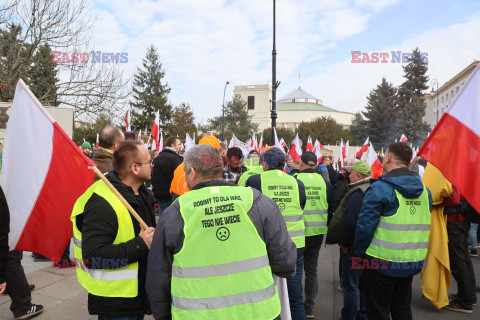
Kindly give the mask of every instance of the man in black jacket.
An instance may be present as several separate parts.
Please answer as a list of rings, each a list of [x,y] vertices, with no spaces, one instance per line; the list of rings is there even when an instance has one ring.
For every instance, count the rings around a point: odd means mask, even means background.
[[[193,276],[185,274],[186,278],[181,278],[182,274],[178,274],[179,252],[188,252],[196,243],[189,240],[194,232],[197,238],[206,243],[204,250],[189,258],[194,262],[202,261],[211,266],[226,261],[214,262],[209,254],[209,246],[212,250],[224,250],[218,257],[228,260],[233,260],[244,254],[237,251],[232,251],[233,248],[244,245],[241,241],[248,241],[251,245],[253,237],[264,242],[268,256],[265,262],[271,272],[281,277],[292,277],[295,272],[296,251],[294,243],[290,239],[282,216],[276,204],[258,191],[236,186],[222,180],[222,160],[220,154],[214,147],[206,145],[198,145],[188,151],[185,160],[186,181],[190,191],[177,199],[161,216],[149,256],[146,287],[155,320],[172,319],[172,296],[174,288],[172,282],[172,272],[176,274],[176,280],[187,286],[187,280],[193,290],[206,290],[206,295],[213,294],[208,288],[200,287],[202,282],[201,268],[183,268],[186,273],[197,270],[198,279],[188,280]],[[224,225],[232,231],[232,236],[228,235],[226,239],[220,238],[218,232],[222,227],[205,228],[201,221],[186,222],[185,218],[196,218],[196,210],[201,210],[201,215],[208,219],[203,213],[213,209],[216,213],[211,218],[226,219],[225,215],[237,214],[235,225]],[[230,305],[233,319],[254,319],[261,320],[266,318],[256,317],[254,312],[259,310],[253,302],[247,313],[233,313],[241,303],[243,294],[225,295],[219,302]],[[252,203],[245,216],[239,209],[237,200],[229,202],[228,195],[245,193],[252,192]],[[250,233],[234,234],[235,227],[242,223],[243,229],[249,219],[259,236],[251,236]],[[214,275],[228,277],[230,273],[240,278],[241,274],[235,262],[230,266],[222,265],[221,269],[228,273]],[[247,276],[248,281],[243,281],[252,289],[262,282],[262,277],[257,274],[256,278]],[[209,302],[197,304],[192,312],[210,312]],[[237,291],[243,288],[231,287],[232,282],[225,281],[223,292]],[[210,196],[204,197],[209,190],[219,196],[215,199],[219,201],[216,208]],[[191,205],[188,217],[184,217],[183,206]],[[190,197],[194,198],[198,194],[199,201],[191,202]],[[216,298],[206,298],[214,306]],[[184,300],[179,298],[173,302],[173,306],[179,308],[177,300]],[[184,232],[190,224],[187,240]],[[244,251],[248,252],[253,247],[244,247]],[[174,261],[176,270],[171,271]],[[250,296],[254,300],[255,292]],[[254,271],[258,266],[248,270]],[[265,301],[271,297],[264,296]],[[219,207],[220,203],[228,203]],[[217,246],[222,243],[221,249]],[[230,186],[225,188],[220,186]]]
[[[7,262],[7,258],[9,249],[8,243],[9,223],[9,212],[5,197],[2,189],[0,186],[0,294],[4,293],[6,286],[5,271]]]
[[[144,314],[149,313],[149,305],[145,290],[145,283],[148,253],[153,236],[155,221],[153,210],[155,200],[152,193],[142,184],[150,179],[152,162],[148,150],[136,141],[125,141],[120,144],[113,154],[112,164],[114,170],[108,173],[107,177],[112,184],[139,215],[150,228],[141,231],[139,224],[132,215],[131,218],[135,237],[123,243],[113,244],[118,235],[119,225],[119,220],[116,212],[106,199],[95,193],[87,200],[82,213],[76,216],[76,226],[81,233],[82,239],[81,247],[83,260],[88,268],[95,268],[94,263],[102,268],[113,270],[120,267],[102,262],[127,260],[129,264],[138,262],[138,295],[132,298],[104,296],[95,295],[89,292],[88,299],[89,314],[97,314],[107,320],[120,318],[132,320],[143,319]],[[90,187],[94,189],[97,183],[105,184],[103,181],[99,181]]]
[[[166,146],[158,156],[153,161],[154,166],[152,169],[152,182],[153,190],[156,200],[158,203],[158,213],[161,214],[165,208],[171,204],[172,200],[170,191],[170,187],[175,169],[183,162],[183,157],[178,153],[182,146],[180,139],[174,136],[170,136],[166,141]]]

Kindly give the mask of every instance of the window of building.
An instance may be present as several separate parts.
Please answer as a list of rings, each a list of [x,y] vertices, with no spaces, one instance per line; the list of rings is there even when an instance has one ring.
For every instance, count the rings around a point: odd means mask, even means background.
[[[460,92],[459,91],[459,87],[457,85],[456,89],[456,93]]]
[[[436,102],[434,100],[433,105],[434,109],[436,106]]]
[[[444,98],[444,97],[442,96],[441,101],[443,104]]]
[[[448,97],[449,97],[447,92],[446,97],[447,102],[448,101]]]
[[[248,110],[253,110],[254,108],[255,97],[253,96],[248,96]]]
[[[453,100],[454,93],[453,89],[452,91],[451,89],[451,97]]]

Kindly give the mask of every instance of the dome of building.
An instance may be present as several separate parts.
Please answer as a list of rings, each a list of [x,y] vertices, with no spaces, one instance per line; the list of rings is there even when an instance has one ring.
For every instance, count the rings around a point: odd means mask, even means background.
[[[322,105],[322,101],[304,90],[300,87],[297,87],[299,88],[293,90],[284,96],[279,100],[278,99],[277,103],[309,103]]]

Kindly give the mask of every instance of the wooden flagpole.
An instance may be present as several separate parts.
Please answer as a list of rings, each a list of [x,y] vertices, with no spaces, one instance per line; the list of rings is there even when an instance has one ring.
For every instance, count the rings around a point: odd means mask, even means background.
[[[408,167],[409,171],[417,161],[419,157],[420,156],[415,156],[415,158],[411,162]]]
[[[88,167],[92,169],[93,169],[99,178],[103,180],[112,191],[127,208],[132,215],[139,223],[142,229],[143,230],[147,230],[148,226],[138,214],[111,183],[110,182],[99,170],[96,166],[94,167]]]

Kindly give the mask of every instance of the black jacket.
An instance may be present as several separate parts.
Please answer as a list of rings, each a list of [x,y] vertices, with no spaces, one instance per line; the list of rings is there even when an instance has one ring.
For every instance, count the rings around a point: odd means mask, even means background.
[[[173,255],[177,253],[182,249],[185,236],[183,231],[184,223],[177,200],[161,214],[154,237],[149,257],[146,289],[149,297],[153,314],[156,320],[171,320],[171,282]],[[253,206],[247,214],[257,230],[259,236],[265,242],[271,269],[274,274],[281,277],[293,277],[295,273],[297,252],[294,244],[289,237],[284,220],[276,204],[270,199],[253,189]],[[198,184],[192,190],[199,189],[205,187],[226,185],[238,187],[230,183],[218,180]]]
[[[0,284],[5,283],[5,271],[9,249],[8,244],[9,222],[9,211],[5,196],[1,187],[0,188]]]
[[[105,199],[97,195],[93,194],[86,204],[83,213],[77,219],[77,227],[82,233],[82,249],[83,259],[88,261],[87,266],[92,267],[92,259],[128,259],[128,263],[139,262],[139,295],[134,298],[101,297],[92,294],[88,294],[88,308],[90,314],[98,314],[110,316],[127,316],[143,314],[149,312],[149,305],[145,290],[145,283],[148,252],[148,248],[142,238],[138,236],[124,243],[113,245],[118,229],[118,221],[114,210]],[[155,227],[155,218],[153,210],[155,200],[151,191],[142,185],[137,196],[133,193],[132,188],[122,183],[113,170],[107,175],[108,179],[145,222],[148,226]],[[141,228],[139,223],[131,215],[135,234],[139,235]]]
[[[173,151],[168,149],[164,149],[153,161],[154,166],[152,169],[151,180],[155,197],[157,201],[171,200],[170,188],[174,173],[174,171],[183,161],[183,157],[179,155]]]
[[[348,190],[349,179],[346,173],[338,173],[336,182],[333,185],[330,194],[328,198],[328,223],[329,223],[333,215],[340,203],[344,196]]]

